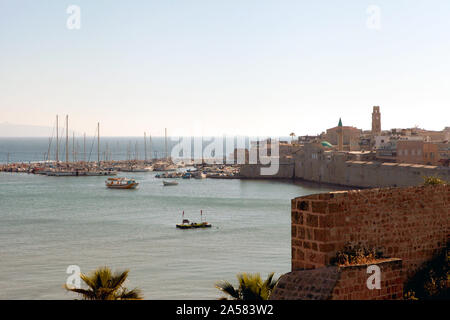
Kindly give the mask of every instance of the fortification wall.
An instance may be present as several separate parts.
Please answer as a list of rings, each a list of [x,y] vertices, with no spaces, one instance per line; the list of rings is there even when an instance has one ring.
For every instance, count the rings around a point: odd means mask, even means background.
[[[367,285],[367,279],[371,275],[367,273],[368,264],[349,266],[331,266],[314,269],[293,271],[281,276],[276,287],[272,293],[270,299],[273,300],[361,300],[402,299],[403,293],[402,268],[402,261],[399,259],[385,259],[387,260],[372,262],[370,266],[377,265],[380,270],[380,288],[369,288]]]
[[[294,163],[280,163],[278,171],[275,175],[261,175],[261,167],[268,167],[267,165],[265,166],[258,164],[245,164],[241,166],[240,171],[240,177],[250,179],[292,179],[294,176]]]
[[[327,266],[338,251],[343,249],[348,242],[359,243],[367,247],[378,248],[388,257],[403,259],[403,275],[407,277],[416,271],[421,265],[446,246],[450,232],[450,185],[444,185],[415,187],[372,189],[336,192],[299,197],[292,200],[292,235],[291,239],[292,251],[292,271],[298,270],[316,268]]]
[[[367,187],[371,188],[378,187],[392,187],[413,186],[422,184],[424,176],[436,176],[450,182],[450,168],[444,167],[409,164],[390,163],[355,161],[346,161],[342,159],[335,159],[331,160],[321,159],[313,159],[311,160],[299,160],[295,162],[295,178],[324,183],[329,183],[355,187]]]
[[[260,179],[299,179],[321,183],[327,183],[345,186],[366,188],[385,187],[395,187],[414,186],[422,184],[424,176],[434,176],[439,177],[446,181],[450,181],[450,168],[446,167],[393,163],[384,163],[371,161],[367,162],[361,161],[346,161],[344,154],[339,154],[327,157],[317,152],[316,157],[312,158],[304,154],[295,159],[295,161],[290,163],[280,163],[278,173],[274,175],[261,175],[261,168],[265,166],[258,164],[250,164],[242,165],[240,174],[242,178]]]

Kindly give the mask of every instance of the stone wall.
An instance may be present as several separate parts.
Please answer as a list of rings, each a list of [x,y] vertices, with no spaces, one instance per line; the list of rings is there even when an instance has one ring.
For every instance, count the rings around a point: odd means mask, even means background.
[[[348,242],[359,243],[367,247],[378,248],[388,257],[403,259],[404,277],[410,275],[446,245],[450,232],[450,185],[373,189],[336,192],[299,197],[292,200],[292,271],[298,270],[323,267],[329,265],[331,260]]]
[[[367,285],[367,280],[372,275],[367,272],[369,264],[348,266],[343,266],[339,267],[340,272],[340,276],[330,298],[332,300],[398,300],[403,299],[402,259],[389,259],[387,260],[370,264],[378,266],[380,269],[381,280],[379,289],[369,289]]]
[[[422,184],[424,176],[436,176],[441,178],[446,181],[450,181],[450,167],[422,165],[417,164],[397,163],[386,163],[374,161],[362,161],[348,160],[348,154],[341,152],[333,152],[327,151],[319,144],[310,143],[305,145],[303,149],[289,162],[281,162],[277,174],[269,176],[261,176],[260,171],[262,166],[259,164],[252,164],[242,165],[240,174],[242,178],[260,179],[297,179],[321,183],[326,183],[345,186],[362,188],[385,187],[394,187],[413,186]]]
[[[322,183],[327,183],[355,187],[369,188],[378,187],[396,187],[422,185],[424,176],[436,176],[441,178],[446,181],[450,181],[450,168],[446,167],[401,163],[388,163],[373,161],[360,161],[348,160],[345,153],[327,152],[319,145],[310,144],[305,146],[303,153],[298,154],[295,160],[295,178]]]
[[[279,168],[277,174],[273,175],[266,175],[262,176],[260,172],[262,167],[269,167],[267,166],[263,166],[259,164],[247,164],[241,165],[240,172],[240,177],[250,179],[294,179],[294,165],[291,161],[291,163],[280,163]]]
[[[284,275],[280,278],[276,287],[272,293],[270,299],[273,300],[366,300],[389,299],[402,299],[403,293],[402,268],[402,261],[399,259],[385,259],[387,260],[375,262],[369,265],[377,265],[380,269],[380,276],[381,280],[379,289],[369,289],[367,285],[367,279],[372,275],[367,273],[368,265],[340,266],[331,266],[314,269],[293,271]]]

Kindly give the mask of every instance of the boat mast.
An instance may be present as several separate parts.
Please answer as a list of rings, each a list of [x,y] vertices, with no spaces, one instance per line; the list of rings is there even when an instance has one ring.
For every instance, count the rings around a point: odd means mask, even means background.
[[[138,150],[137,141],[135,141],[135,162],[139,161],[138,160]]]
[[[53,131],[52,133],[52,135],[50,138],[49,136],[49,141],[48,150],[46,154],[46,156],[44,160],[44,161],[48,161],[50,160],[51,144],[53,136]]]
[[[147,160],[147,143],[146,136],[146,132],[144,132],[144,161],[146,164]]]
[[[75,136],[73,131],[73,137],[72,141],[73,139],[72,144],[73,144],[72,147],[72,161],[74,162],[76,161],[75,156]]]
[[[203,136],[202,134],[201,146],[201,150],[202,164],[202,165],[206,164],[204,162],[203,147]]]
[[[66,163],[67,165],[69,161],[68,156],[68,140],[69,142],[68,133],[68,115],[66,115],[66,139],[65,156]]]
[[[165,128],[165,160],[167,163],[168,159],[168,152],[167,137],[167,128]]]
[[[100,126],[98,121],[97,132],[98,148],[98,166],[100,166]]]
[[[58,130],[59,132],[58,124],[59,120],[58,122],[58,115],[56,115],[56,162],[58,165],[59,161],[59,134]]]
[[[129,163],[130,166],[131,156],[131,141],[128,142],[127,151],[127,160]]]
[[[151,133],[149,138],[150,146],[150,161],[153,162],[153,158],[152,145],[152,140]]]
[[[86,161],[86,133],[84,133],[83,146],[83,152],[84,156],[83,159],[85,163]]]

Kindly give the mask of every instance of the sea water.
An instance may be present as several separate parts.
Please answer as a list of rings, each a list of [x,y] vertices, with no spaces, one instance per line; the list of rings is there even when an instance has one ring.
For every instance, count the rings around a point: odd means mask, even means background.
[[[122,173],[118,175],[136,179],[140,184],[136,190],[113,190],[105,187],[105,177],[52,177],[28,174],[0,173],[0,299],[73,299],[78,297],[62,288],[69,276],[66,272],[69,265],[79,266],[82,272],[88,272],[100,266],[108,266],[115,270],[130,269],[127,288],[141,288],[145,299],[217,299],[223,295],[213,286],[217,281],[227,280],[237,286],[236,274],[240,272],[260,273],[263,278],[273,271],[277,276],[290,271],[291,259],[290,200],[294,197],[333,190],[333,187],[287,181],[202,179],[180,180],[178,186],[165,186],[151,173]],[[201,221],[200,209],[204,217],[213,227],[209,229],[179,230],[174,226],[182,221],[182,211],[186,219]]]

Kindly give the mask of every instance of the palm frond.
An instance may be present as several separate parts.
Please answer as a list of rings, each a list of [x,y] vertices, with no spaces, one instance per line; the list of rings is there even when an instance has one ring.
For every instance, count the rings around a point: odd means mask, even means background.
[[[129,270],[124,270],[126,271],[115,273],[113,277],[111,279],[110,287],[113,288],[118,288],[122,286],[126,280],[128,276]]]
[[[215,284],[216,288],[217,288],[230,296],[235,299],[239,299],[240,298],[240,294],[239,293],[229,282],[224,280],[217,283]]]
[[[65,284],[65,289],[72,292],[79,294],[83,299],[87,300],[91,300],[95,299],[95,295],[93,291],[91,290],[87,290],[79,288],[70,288],[66,285]]]
[[[117,297],[118,299],[123,300],[141,300],[144,298],[140,289],[135,288],[131,290],[128,290],[124,288]]]
[[[128,290],[123,286],[128,276],[129,270],[113,273],[110,268],[105,266],[106,267],[101,267],[88,274],[81,274],[80,276],[83,281],[88,287],[89,289],[70,288],[65,284],[65,288],[70,291],[80,294],[84,299],[97,300],[138,299],[142,299],[142,292],[138,289]]]

